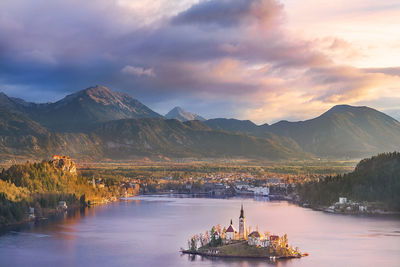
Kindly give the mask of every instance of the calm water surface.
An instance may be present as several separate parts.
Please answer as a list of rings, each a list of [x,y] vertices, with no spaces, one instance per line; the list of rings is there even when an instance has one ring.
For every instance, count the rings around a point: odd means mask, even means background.
[[[130,200],[89,209],[57,222],[18,231],[9,232],[0,236],[0,266],[175,266],[342,266],[400,266],[400,218],[378,218],[356,217],[328,214],[303,208],[284,202],[272,202],[249,199],[221,199],[146,197],[138,197]],[[202,232],[219,223],[227,227],[231,217],[237,229],[240,206],[243,202],[245,210],[245,216],[248,225],[280,235],[287,233],[291,244],[299,247],[301,251],[310,253],[309,257],[285,261],[271,262],[256,260],[238,260],[210,259],[179,254],[179,248],[187,246],[187,240],[192,234]]]

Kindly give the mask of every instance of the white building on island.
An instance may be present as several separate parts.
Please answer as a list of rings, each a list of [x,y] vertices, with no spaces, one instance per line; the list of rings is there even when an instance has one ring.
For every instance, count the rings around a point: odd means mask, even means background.
[[[236,231],[234,227],[233,226],[232,219],[230,225],[227,229],[225,233],[225,237],[226,241],[234,240],[237,232]]]
[[[257,231],[252,231],[248,236],[248,244],[251,246],[257,246],[264,247],[268,247],[270,243],[268,238],[269,237],[265,238]]]

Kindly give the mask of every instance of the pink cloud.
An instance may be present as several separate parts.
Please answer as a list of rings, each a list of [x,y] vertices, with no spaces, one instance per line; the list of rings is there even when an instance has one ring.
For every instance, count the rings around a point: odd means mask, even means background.
[[[290,12],[278,0],[211,0],[192,3],[186,1],[182,6],[166,1],[151,3],[154,8],[148,9],[145,4],[131,4],[127,1],[117,2],[98,0],[83,3],[79,1],[39,1],[33,4],[29,1],[19,0],[17,4],[8,0],[0,4],[0,35],[5,37],[0,40],[1,85],[11,89],[16,86],[52,90],[58,89],[60,94],[72,88],[80,89],[92,84],[105,83],[110,87],[133,92],[134,96],[142,99],[150,105],[159,105],[174,98],[195,102],[224,103],[220,105],[209,104],[207,117],[234,114],[244,119],[249,118],[259,122],[275,120],[296,114],[298,118],[307,117],[339,103],[358,103],[398,94],[399,67],[383,68],[364,68],[350,64],[354,60],[363,59],[368,51],[343,37],[328,32],[322,37],[309,38],[288,26]],[[154,15],[155,19],[140,23],[148,14]],[[318,28],[317,23],[309,29]],[[22,4],[26,9],[17,9]]]

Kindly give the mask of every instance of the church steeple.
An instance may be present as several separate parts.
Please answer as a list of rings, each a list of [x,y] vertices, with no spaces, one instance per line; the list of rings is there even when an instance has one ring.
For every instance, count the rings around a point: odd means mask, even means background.
[[[243,203],[241,206],[240,217],[238,218],[244,218],[244,214]]]
[[[246,227],[244,213],[243,205],[242,203],[241,208],[239,220],[239,239],[242,240],[247,238]]]

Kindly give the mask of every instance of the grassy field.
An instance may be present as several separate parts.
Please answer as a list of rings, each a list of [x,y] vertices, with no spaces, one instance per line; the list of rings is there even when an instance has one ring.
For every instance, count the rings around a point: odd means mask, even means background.
[[[196,254],[211,256],[226,257],[251,258],[268,258],[272,256],[283,258],[287,258],[298,257],[302,255],[288,248],[284,247],[274,248],[265,248],[254,246],[249,246],[246,241],[235,241],[234,243],[220,246],[216,247],[210,247],[207,245],[198,249],[195,253]]]
[[[173,178],[204,177],[211,173],[236,173],[238,174],[243,173],[250,174],[257,178],[260,177],[295,177],[320,176],[341,174],[351,172],[354,168],[356,161],[349,160],[347,161],[308,161],[286,162],[253,162],[247,161],[225,162],[202,162],[202,161],[158,163],[154,162],[150,163],[138,162],[109,162],[87,163],[77,162],[79,169],[84,176],[95,176],[114,178],[119,178],[126,177],[138,179],[148,179],[159,178],[168,176]]]
[[[248,257],[268,257],[270,256],[269,251],[267,248],[259,248],[255,246],[249,246],[246,241],[244,242],[236,243],[223,246],[219,247],[219,255],[224,256],[229,256]]]

